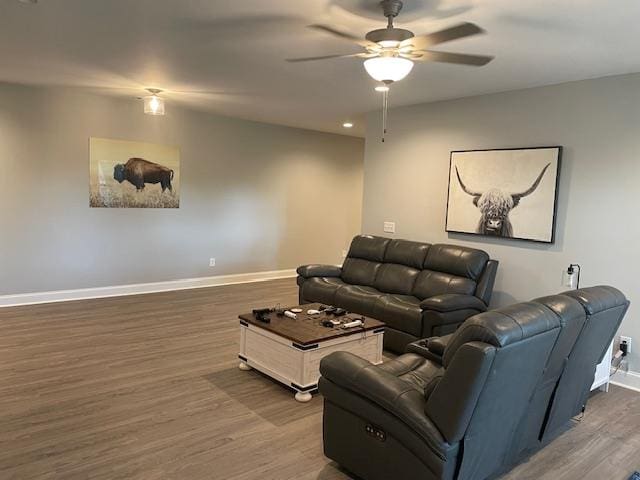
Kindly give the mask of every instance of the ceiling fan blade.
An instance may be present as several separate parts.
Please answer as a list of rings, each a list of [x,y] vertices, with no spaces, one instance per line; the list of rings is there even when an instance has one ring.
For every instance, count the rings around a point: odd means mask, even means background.
[[[409,45],[413,45],[415,49],[423,49],[435,45],[458,39],[480,34],[485,32],[483,29],[472,23],[465,22],[458,25],[429,34],[413,37],[402,42],[400,46]]]
[[[344,55],[340,54],[329,55],[312,57],[292,58],[286,59],[287,62],[297,63],[298,62],[316,61],[337,58],[353,58],[351,57],[369,58],[377,55],[374,54],[359,53],[354,54],[348,54]]]
[[[314,24],[307,26],[310,28],[316,29],[340,38],[354,42],[362,46],[367,47],[376,47],[378,46],[374,43],[366,40],[350,33],[339,30],[334,28],[330,26],[319,24]]]
[[[493,56],[489,56],[466,54],[462,54],[446,52],[428,51],[413,51],[410,58],[419,61],[430,61],[475,66],[481,66],[485,65],[495,58]],[[412,55],[420,55],[420,57],[416,57]]]

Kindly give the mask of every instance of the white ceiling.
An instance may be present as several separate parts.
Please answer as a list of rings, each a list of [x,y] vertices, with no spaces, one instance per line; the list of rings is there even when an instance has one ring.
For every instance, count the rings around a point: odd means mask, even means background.
[[[104,94],[139,96],[145,86],[167,89],[168,113],[172,103],[178,103],[236,117],[333,132],[363,135],[363,113],[379,108],[380,97],[373,91],[374,83],[365,72],[359,59],[341,59],[293,65],[283,60],[289,57],[358,52],[360,47],[304,27],[311,23],[330,23],[363,36],[368,30],[385,26],[375,0],[44,0],[32,6],[16,0],[0,0],[0,81],[82,87]],[[488,34],[442,45],[441,50],[496,55],[495,61],[481,68],[429,63],[417,64],[410,76],[393,87],[390,98],[392,106],[412,104],[588,78],[640,71],[640,2],[633,0],[407,0],[396,26],[408,28],[420,35],[464,21],[473,21],[487,30]],[[349,119],[357,123],[353,131],[345,131],[340,124]]]

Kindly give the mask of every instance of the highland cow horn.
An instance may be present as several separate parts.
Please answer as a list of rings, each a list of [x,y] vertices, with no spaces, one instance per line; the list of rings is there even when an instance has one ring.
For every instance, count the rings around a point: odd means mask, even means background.
[[[479,198],[482,194],[482,192],[476,192],[472,191],[466,187],[466,186],[463,182],[460,176],[457,166],[456,167],[456,174],[461,187],[465,193],[466,193],[477,198]]]
[[[534,192],[539,185],[545,173],[551,164],[549,162],[543,169],[535,181],[530,188],[525,191],[521,193],[515,194],[511,194],[514,201],[514,206],[517,205],[522,198],[527,196]]]

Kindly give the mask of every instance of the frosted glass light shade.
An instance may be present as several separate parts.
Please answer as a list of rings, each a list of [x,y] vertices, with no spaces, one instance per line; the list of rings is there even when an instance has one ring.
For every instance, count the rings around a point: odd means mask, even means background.
[[[165,104],[164,99],[155,95],[152,95],[144,97],[144,113],[151,115],[165,115]]]
[[[393,82],[401,80],[407,76],[411,71],[413,67],[413,61],[400,57],[376,57],[366,60],[364,64],[365,69],[369,75],[377,81],[386,82]]]

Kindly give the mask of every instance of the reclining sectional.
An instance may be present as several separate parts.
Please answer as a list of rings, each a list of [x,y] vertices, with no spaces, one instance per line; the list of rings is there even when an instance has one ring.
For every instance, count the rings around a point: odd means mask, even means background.
[[[300,304],[317,302],[340,307],[352,312],[376,318],[386,323],[384,348],[402,354],[408,344],[422,338],[452,333],[470,316],[486,310],[490,301],[498,264],[483,251],[454,245],[421,243],[403,240],[361,235],[354,238],[342,267],[331,265],[308,265],[297,268]]]
[[[336,352],[321,360],[319,388],[324,397],[323,433],[325,454],[364,480],[410,479],[483,480],[506,470],[557,436],[572,417],[584,411],[595,371],[630,305],[623,294],[614,288],[601,286],[572,291],[478,314],[470,318],[452,335],[417,342],[409,346],[408,353],[377,366],[347,352]]]

